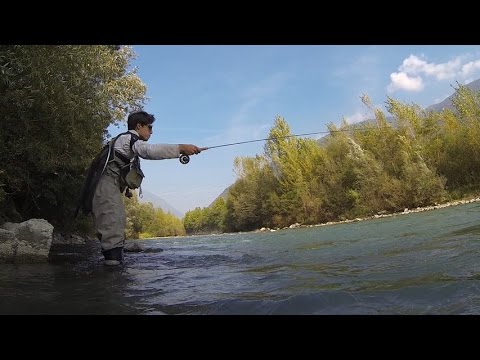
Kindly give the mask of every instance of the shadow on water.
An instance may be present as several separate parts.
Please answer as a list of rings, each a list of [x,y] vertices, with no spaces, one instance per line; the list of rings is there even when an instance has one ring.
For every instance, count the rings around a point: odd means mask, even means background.
[[[475,225],[473,226],[466,227],[458,230],[453,231],[448,234],[444,235],[447,237],[453,236],[472,235],[480,235],[480,225]]]
[[[84,245],[60,245],[52,246],[49,257],[48,263],[36,264],[1,264],[0,281],[0,287],[2,291],[0,298],[0,314],[129,314],[142,313],[141,309],[134,306],[124,296],[126,286],[130,283],[127,269],[128,265],[128,259],[123,267],[109,267],[104,265],[98,242],[88,242]]]

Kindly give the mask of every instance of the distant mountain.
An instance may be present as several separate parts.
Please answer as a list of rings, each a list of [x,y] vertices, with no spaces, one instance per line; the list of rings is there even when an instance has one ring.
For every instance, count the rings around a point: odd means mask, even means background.
[[[430,106],[426,108],[427,111],[432,110],[438,112],[439,112],[445,108],[452,109],[453,111],[453,105],[452,100],[457,92],[454,92],[453,94],[441,102]],[[469,89],[477,91],[480,90],[480,79],[479,79],[464,85]]]
[[[151,202],[154,207],[162,209],[163,211],[167,213],[169,212],[177,217],[181,218],[185,215],[183,213],[176,209],[163,199],[156,195],[142,188],[142,198],[139,197],[139,201],[142,203],[146,203]]]
[[[233,184],[229,186],[220,194],[220,195],[216,197],[208,207],[210,207],[220,198],[224,198],[222,199],[226,200],[230,189],[233,185]]]

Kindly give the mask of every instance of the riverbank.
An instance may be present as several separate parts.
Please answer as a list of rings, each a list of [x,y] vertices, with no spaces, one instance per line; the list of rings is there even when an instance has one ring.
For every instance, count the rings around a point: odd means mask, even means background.
[[[376,215],[361,218],[349,219],[341,221],[321,223],[322,224],[306,225],[298,224],[298,223],[290,225],[289,227],[285,227],[281,229],[275,229],[263,228],[255,231],[255,232],[268,231],[274,231],[286,229],[315,227],[347,223],[364,221],[374,219],[404,215],[445,208],[448,207],[462,205],[471,203],[476,202],[480,202],[480,196],[475,198],[462,200],[458,200],[436,205],[423,207],[418,207],[414,209],[410,209],[406,208],[401,212],[390,213],[382,214],[374,214]]]
[[[281,230],[300,228],[308,228],[347,223],[365,221],[375,219],[404,215],[445,208],[448,207],[461,205],[476,202],[480,202],[480,197],[475,197],[477,198],[466,199],[447,202],[446,203],[423,207],[419,207],[412,209],[405,208],[404,211],[392,213],[381,213],[366,217],[336,221],[330,221],[325,223],[304,225],[306,224],[295,223],[283,228],[273,228],[263,227],[260,229],[249,231],[230,233],[217,233],[195,234],[180,236],[171,236],[137,239],[142,241],[147,240],[168,239],[174,237],[190,237],[213,236],[246,233],[269,232],[273,232]]]

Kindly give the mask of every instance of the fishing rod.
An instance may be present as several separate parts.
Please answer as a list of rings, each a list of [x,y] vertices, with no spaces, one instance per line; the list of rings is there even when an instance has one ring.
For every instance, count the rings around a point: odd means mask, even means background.
[[[324,131],[306,133],[289,135],[276,137],[272,137],[260,139],[230,143],[218,145],[207,147],[200,148],[201,151],[215,148],[231,146],[249,143],[264,141],[281,139],[295,137],[320,134],[333,132],[350,131],[354,131],[351,129],[340,130]],[[183,154],[179,157],[179,161],[183,164],[187,164],[190,160],[189,155]]]
[[[325,134],[339,132],[363,131],[368,131],[371,129],[367,129],[358,127],[358,128],[347,129],[343,129],[324,131],[313,132],[307,133],[287,135],[286,136],[272,137],[245,141],[230,143],[200,148],[201,151],[216,148],[236,145],[256,142],[281,139],[295,137],[320,134]],[[179,161],[183,164],[187,164],[190,160],[189,155],[182,154],[179,158]],[[383,129],[384,127],[379,126],[378,129]]]

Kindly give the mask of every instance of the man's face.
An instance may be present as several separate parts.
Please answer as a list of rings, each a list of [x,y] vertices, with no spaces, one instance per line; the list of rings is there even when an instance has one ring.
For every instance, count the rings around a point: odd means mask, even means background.
[[[138,124],[136,130],[138,133],[141,140],[148,141],[153,132],[151,124],[144,125]]]

